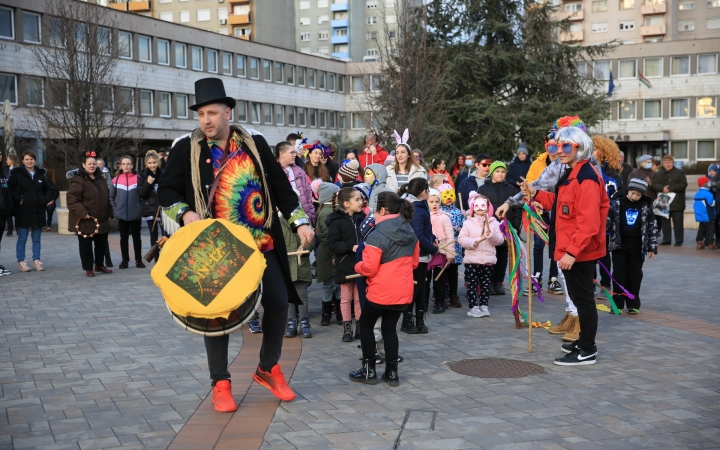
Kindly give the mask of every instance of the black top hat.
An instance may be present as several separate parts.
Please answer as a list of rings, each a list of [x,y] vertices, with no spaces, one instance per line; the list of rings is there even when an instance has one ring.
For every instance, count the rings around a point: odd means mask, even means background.
[[[236,104],[236,99],[226,96],[224,85],[222,80],[218,78],[204,78],[195,82],[195,96],[196,104],[190,106],[189,109],[195,111],[199,108],[206,105],[216,103],[223,103],[232,108],[234,108]]]

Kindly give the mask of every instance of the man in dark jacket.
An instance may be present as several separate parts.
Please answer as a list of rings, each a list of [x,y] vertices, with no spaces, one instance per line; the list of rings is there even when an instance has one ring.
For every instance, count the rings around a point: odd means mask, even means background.
[[[253,376],[255,381],[268,388],[281,400],[292,401],[296,394],[289,388],[278,365],[288,313],[288,299],[294,303],[301,302],[292,282],[283,235],[277,212],[279,210],[305,245],[313,244],[314,236],[309,221],[280,165],[274,158],[265,139],[259,134],[251,135],[247,130],[230,124],[235,100],[226,96],[222,80],[215,78],[204,78],[195,83],[196,104],[189,108],[198,113],[199,128],[175,141],[158,189],[158,199],[163,210],[163,221],[167,232],[176,231],[180,226],[211,217],[231,220],[249,230],[265,258],[266,266],[263,276],[263,340],[260,352],[260,363]],[[230,412],[238,409],[232,396],[228,366],[228,335],[216,337],[204,337],[213,389],[213,405],[218,412]],[[252,207],[251,214],[243,212]]]
[[[470,192],[475,191],[477,192],[482,185],[486,182],[492,160],[488,155],[480,154],[475,161],[475,171],[471,173],[468,177],[460,182],[457,186],[457,202],[460,209],[464,211],[468,209],[468,201]]]
[[[619,161],[622,167],[620,174],[624,186],[628,185],[629,177],[634,168],[629,164],[625,162],[625,155],[623,151],[620,151]]]
[[[659,193],[666,193],[674,192],[676,195],[670,205],[670,218],[661,217],[662,239],[661,245],[671,245],[671,220],[675,236],[675,246],[682,246],[684,235],[684,212],[686,204],[685,193],[688,184],[685,172],[674,166],[674,159],[672,155],[667,154],[662,157],[662,166],[657,172],[652,185],[653,189]]]
[[[516,157],[509,166],[507,172],[506,181],[511,185],[515,187],[521,183],[521,177],[525,178],[530,167],[531,163],[526,145],[521,143],[518,148]]]

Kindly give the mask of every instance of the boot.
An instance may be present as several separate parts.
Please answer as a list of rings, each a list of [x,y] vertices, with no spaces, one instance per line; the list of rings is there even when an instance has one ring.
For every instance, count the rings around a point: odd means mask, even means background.
[[[434,305],[433,314],[439,314],[444,312],[445,310],[443,305],[438,303],[435,303]]]
[[[399,386],[398,365],[398,360],[394,361],[386,361],[386,367],[385,371],[382,375],[382,380],[386,381],[389,386],[395,387]]]
[[[418,328],[414,325],[413,317],[411,313],[405,312],[407,313],[403,313],[403,319],[401,327],[401,331],[410,334],[416,334],[419,332]]]
[[[504,295],[506,294],[506,290],[505,292],[502,282],[498,282],[500,283],[494,283],[494,289],[495,295]]]
[[[572,317],[570,312],[566,312],[566,314],[560,322],[556,325],[549,328],[548,330],[550,334],[564,334],[571,328],[572,324]]]
[[[377,385],[377,379],[376,370],[375,368],[376,364],[374,359],[366,360],[368,359],[363,359],[363,364],[362,368],[356,370],[349,373],[349,379],[356,382],[360,382],[371,385]]]
[[[321,321],[319,325],[324,326],[330,325],[330,323],[332,315],[332,302],[323,302],[322,305]]]
[[[704,245],[702,241],[697,241],[697,248],[698,250],[702,250],[704,249]]]
[[[417,327],[419,333],[423,334],[427,334],[428,333],[428,329],[425,325],[424,321],[425,313],[424,311],[418,311],[417,314],[417,322],[416,329]]]
[[[579,317],[577,316],[570,316],[570,320],[572,321],[570,329],[562,336],[562,340],[566,342],[573,342],[579,339],[579,335],[581,330],[580,326]]]
[[[459,308],[462,306],[458,296],[452,296],[450,300],[450,306],[457,308]]]
[[[342,311],[341,313],[340,300],[338,299],[334,299],[333,302],[335,306],[336,319],[338,324],[343,324]]]
[[[347,322],[343,322],[343,331],[342,342],[352,342],[353,340],[352,326],[352,322],[348,321]]]
[[[355,331],[354,338],[359,340],[361,338],[359,321],[356,318],[355,321]]]
[[[312,338],[312,334],[310,329],[310,325],[309,318],[307,317],[302,317],[300,320],[300,331],[301,337],[306,338]]]
[[[707,248],[710,250],[716,250],[717,248],[717,247],[714,243],[710,243],[712,244],[709,244]]]
[[[288,318],[286,331],[285,333],[285,337],[288,338],[293,338],[297,336],[297,323],[295,317],[290,317],[292,318]]]

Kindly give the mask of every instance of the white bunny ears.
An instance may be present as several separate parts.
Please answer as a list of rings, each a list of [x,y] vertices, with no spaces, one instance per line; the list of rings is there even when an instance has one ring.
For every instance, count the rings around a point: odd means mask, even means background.
[[[407,141],[408,141],[409,137],[409,130],[406,128],[403,133],[402,138],[400,136],[396,130],[392,131],[394,132],[394,136],[397,144],[396,147],[400,145],[404,145],[405,146],[412,151],[412,150]]]

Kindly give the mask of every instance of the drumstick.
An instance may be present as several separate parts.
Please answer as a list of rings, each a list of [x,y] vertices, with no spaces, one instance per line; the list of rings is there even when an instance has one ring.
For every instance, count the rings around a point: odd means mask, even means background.
[[[464,215],[465,211],[463,207],[462,201],[462,197],[461,193],[458,192],[458,198],[461,211]]]
[[[151,232],[155,230],[154,229],[156,225],[160,211],[160,208],[158,208],[156,212],[151,230]]]
[[[437,250],[443,250],[447,247],[456,243],[456,241],[452,240],[454,241],[449,242],[444,245],[438,248],[440,249]]]
[[[448,260],[445,265],[442,269],[438,274],[436,278],[435,279],[436,282],[439,281],[439,280],[442,275],[442,274],[446,268],[450,265],[451,261],[449,260]]]
[[[292,252],[288,252],[287,255],[290,256],[301,255],[305,254],[309,254],[311,252],[308,250],[297,250],[299,251]]]
[[[168,239],[166,236],[162,236],[157,242],[146,254],[143,258],[143,260],[149,263],[156,257],[162,247]]]
[[[363,275],[359,274],[353,274],[346,276],[346,280],[353,279],[355,279],[363,277]],[[414,284],[417,284],[416,280],[415,282],[414,280]]]

